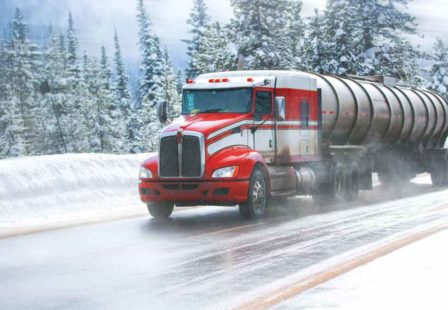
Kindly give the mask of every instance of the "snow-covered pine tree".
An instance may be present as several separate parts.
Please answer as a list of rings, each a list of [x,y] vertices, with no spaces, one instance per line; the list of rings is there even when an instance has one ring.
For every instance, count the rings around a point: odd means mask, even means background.
[[[442,95],[448,99],[448,48],[440,38],[437,38],[434,47],[434,51],[432,55],[429,55],[434,62],[431,69],[429,82],[427,86],[430,89]]]
[[[213,72],[235,70],[237,62],[236,56],[231,49],[228,32],[220,26],[219,21],[209,26],[200,40],[199,40],[196,53],[192,55],[191,63],[195,67],[198,74]]]
[[[129,78],[126,72],[126,67],[122,55],[121,48],[117,31],[115,31],[114,38],[114,49],[115,47],[114,56],[114,85],[115,97],[119,108],[120,118],[123,123],[125,127],[124,137],[122,138],[123,152],[127,153],[131,151],[130,147],[131,139],[136,134],[132,132],[135,130],[131,125],[130,122],[132,110],[131,103],[131,94],[129,90]]]
[[[71,12],[70,12],[68,16],[68,27],[66,36],[67,38],[67,49],[66,47],[67,55],[67,60],[69,67],[70,65],[70,70],[76,70],[73,72],[79,72],[78,68],[78,41],[76,35],[73,18]]]
[[[177,90],[180,95],[182,93],[182,89],[184,81],[185,81],[183,72],[180,70],[179,69],[176,75],[177,86]]]
[[[291,1],[291,7],[287,10],[291,13],[284,12],[285,18],[288,18],[288,26],[285,30],[285,43],[281,46],[284,48],[282,54],[280,67],[283,69],[304,69],[305,67],[303,63],[304,54],[303,53],[303,48],[305,32],[305,24],[301,16],[302,12],[302,0]]]
[[[122,114],[120,108],[120,103],[116,100],[115,91],[113,87],[112,74],[106,50],[103,45],[101,49],[100,70],[100,82],[99,89],[96,100],[99,112],[98,118],[102,121],[102,129],[100,135],[101,152],[106,153],[118,153],[123,152],[126,129],[126,120],[122,119]]]
[[[52,154],[65,153],[68,151],[67,146],[67,140],[68,136],[63,123],[64,113],[68,113],[65,104],[69,89],[67,82],[67,76],[65,58],[65,50],[61,49],[61,39],[63,36],[56,35],[51,32],[49,35],[49,41],[44,52],[44,66],[42,72],[42,79],[49,85],[41,86],[49,88],[41,90],[45,92],[40,103],[43,118],[40,121],[39,129],[41,143],[38,147],[38,154]]]
[[[24,154],[24,150],[22,138],[23,126],[22,120],[20,116],[20,112],[12,94],[10,84],[1,82],[0,85],[0,91],[2,95],[0,97],[0,158],[16,157]]]
[[[210,22],[210,18],[207,12],[207,8],[204,0],[193,0],[193,7],[190,13],[190,16],[186,23],[190,26],[189,32],[192,38],[183,42],[187,43],[187,54],[190,58],[188,66],[186,70],[186,74],[187,78],[193,78],[201,73],[200,69],[196,67],[195,63],[193,60],[193,58],[199,50],[199,43],[202,39],[208,27]]]
[[[362,61],[358,70],[358,74],[365,75],[382,74],[404,79],[410,79],[415,72],[411,70],[415,63],[416,58],[420,56],[416,49],[405,36],[416,35],[416,23],[415,18],[405,11],[410,0],[391,0],[387,1],[375,0],[351,0],[353,9],[356,13],[355,18],[356,30],[353,36],[356,43],[356,50]],[[407,68],[402,70],[399,68]]]
[[[285,57],[290,58],[294,54],[293,50],[296,49],[296,45],[291,43],[291,29],[298,28],[294,25],[294,21],[297,17],[297,1],[291,0],[265,1],[263,0],[231,0],[235,17],[231,22],[231,26],[233,35],[233,40],[237,46],[238,50],[239,58],[244,58],[244,68],[249,69],[278,69],[291,61],[285,61]],[[298,38],[298,33],[293,36]]]
[[[164,101],[168,103],[168,117],[172,120],[180,116],[181,112],[181,99],[180,95],[178,91],[178,85],[176,77],[173,71],[172,64],[169,58],[167,47],[164,48],[163,57],[163,97]]]
[[[159,38],[152,32],[150,19],[145,7],[143,0],[137,0],[137,19],[139,26],[139,39],[142,61],[140,69],[141,75],[139,86],[139,111],[136,115],[140,130],[140,136],[144,139],[143,144],[140,149],[141,152],[148,151],[152,151],[157,149],[159,139],[158,134],[161,127],[157,119],[157,104],[163,101],[163,76],[162,51],[161,53]]]
[[[11,101],[12,97],[10,84],[7,80],[7,74],[10,67],[8,63],[9,59],[7,49],[4,42],[0,42],[0,159],[10,157],[15,157],[24,153],[23,148],[21,131],[23,132],[20,114],[18,110],[18,105],[12,103]]]
[[[9,115],[20,119],[14,120],[15,135],[21,135],[21,139],[23,147],[23,153],[17,155],[31,155],[35,154],[34,149],[39,142],[37,141],[38,135],[36,136],[35,125],[40,113],[38,102],[38,93],[37,89],[40,79],[39,73],[41,53],[36,45],[31,43],[28,38],[28,28],[20,9],[16,9],[15,15],[11,27],[11,32],[10,39],[6,48],[6,80],[9,85],[9,104],[12,105],[11,112],[17,109],[19,113],[13,113]]]
[[[75,30],[73,17],[69,13],[67,33],[64,40],[60,40],[60,47],[61,53],[66,65],[66,78],[67,88],[63,106],[61,108],[61,118],[62,126],[67,136],[67,148],[68,152],[91,152],[89,140],[90,129],[86,121],[86,106],[89,102],[89,95],[87,86],[83,81],[80,62],[78,55],[78,41]]]
[[[328,42],[323,41],[327,47],[328,57],[324,57],[322,67],[324,72],[338,75],[349,74],[355,74],[359,65],[359,59],[357,56],[355,48],[354,34],[357,26],[355,22],[356,13],[353,8],[353,0],[328,0],[325,12],[325,29],[324,36]]]
[[[121,140],[123,136],[124,127],[118,118],[119,116],[114,94],[111,88],[111,73],[105,48],[102,48],[100,61],[99,62],[94,58],[89,58],[85,53],[83,57],[83,82],[79,85],[85,85],[87,92],[83,94],[83,102],[81,109],[85,119],[86,124],[89,129],[89,141],[90,151],[101,153],[118,153],[121,149]]]
[[[329,54],[327,50],[328,46],[328,42],[325,36],[324,21],[324,17],[315,8],[314,15],[308,18],[307,33],[304,41],[303,50],[303,68],[309,71],[319,73],[324,73],[325,70],[323,64],[330,62],[327,60],[328,54]]]
[[[76,109],[82,118],[82,121],[77,123],[82,125],[87,129],[82,140],[83,144],[83,149],[78,151],[85,152],[102,152],[102,139],[103,130],[102,126],[104,121],[101,117],[101,107],[98,103],[98,96],[101,85],[100,71],[98,61],[94,58],[90,58],[84,50],[82,57],[82,77],[77,83],[76,88],[80,100],[76,102],[77,106]]]

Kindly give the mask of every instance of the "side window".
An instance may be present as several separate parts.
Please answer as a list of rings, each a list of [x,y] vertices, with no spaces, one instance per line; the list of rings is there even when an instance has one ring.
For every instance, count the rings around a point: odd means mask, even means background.
[[[271,115],[272,113],[272,94],[273,93],[269,92],[260,91],[256,93],[255,106],[255,114],[258,115]]]
[[[301,125],[304,127],[308,127],[309,125],[309,104],[307,100],[302,100],[300,104],[300,115]]]

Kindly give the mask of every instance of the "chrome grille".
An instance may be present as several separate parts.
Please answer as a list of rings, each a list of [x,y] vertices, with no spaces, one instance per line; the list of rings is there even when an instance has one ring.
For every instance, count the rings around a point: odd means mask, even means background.
[[[159,155],[159,173],[162,178],[180,178],[178,177],[190,178],[201,177],[203,170],[203,145],[200,134],[199,135],[186,133],[182,136],[181,143],[179,143],[179,139],[176,135],[176,133],[172,133],[161,137]]]

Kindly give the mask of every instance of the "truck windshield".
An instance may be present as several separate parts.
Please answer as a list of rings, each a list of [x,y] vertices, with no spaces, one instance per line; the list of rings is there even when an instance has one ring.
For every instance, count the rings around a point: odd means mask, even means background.
[[[230,89],[184,90],[183,95],[183,99],[182,114],[185,115],[203,113],[215,113],[219,112],[224,113],[246,113],[250,111],[251,106],[252,92],[250,88],[241,88],[237,89]]]

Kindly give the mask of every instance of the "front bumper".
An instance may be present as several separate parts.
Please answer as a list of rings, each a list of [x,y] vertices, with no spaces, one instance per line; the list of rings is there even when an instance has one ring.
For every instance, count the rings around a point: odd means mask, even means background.
[[[141,180],[139,186],[139,190],[141,201],[145,203],[152,202],[170,202],[179,205],[207,205],[211,204],[218,205],[233,205],[246,202],[248,194],[249,180],[214,181],[184,181],[180,180],[172,181],[152,181]]]

